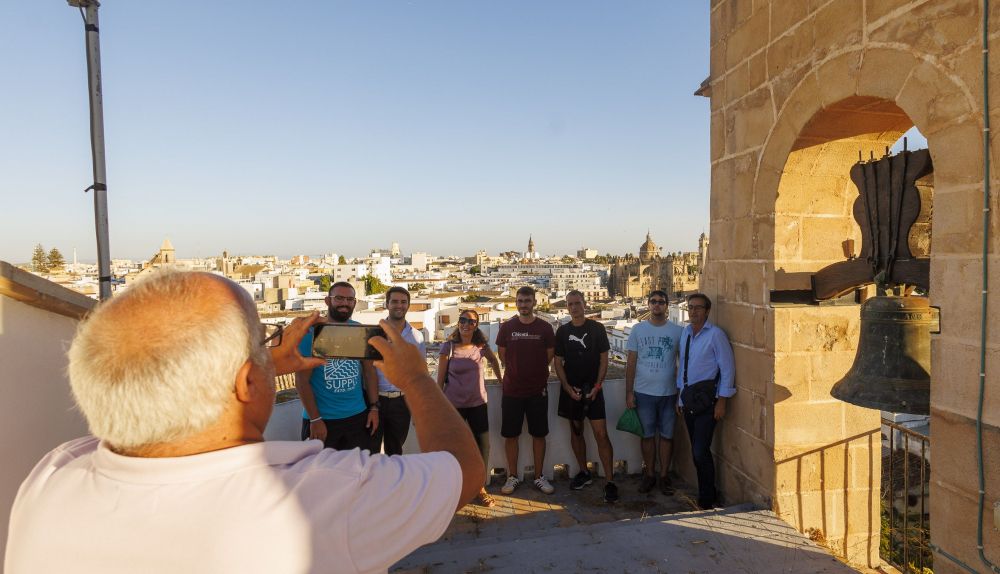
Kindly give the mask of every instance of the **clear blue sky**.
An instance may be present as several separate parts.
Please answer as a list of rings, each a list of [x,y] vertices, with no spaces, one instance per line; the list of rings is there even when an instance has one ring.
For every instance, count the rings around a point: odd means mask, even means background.
[[[590,1],[231,2],[106,0],[100,10],[107,142],[111,253],[114,258],[147,258],[169,236],[180,258],[231,253],[315,254],[331,251],[354,256],[397,240],[403,251],[464,254],[524,249],[530,232],[542,254],[571,252],[584,245],[612,253],[636,252],[648,228],[664,250],[695,250],[697,235],[708,228],[709,158],[709,100],[691,95],[708,73],[708,2]],[[79,13],[60,0],[3,2],[0,42],[5,80],[0,95],[0,196],[0,259],[24,263],[37,242],[90,262],[96,255],[92,196],[81,191],[92,182],[83,29]]]

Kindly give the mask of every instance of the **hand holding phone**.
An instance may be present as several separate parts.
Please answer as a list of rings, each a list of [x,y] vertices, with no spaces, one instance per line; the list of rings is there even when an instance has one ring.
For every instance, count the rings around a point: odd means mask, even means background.
[[[368,340],[374,336],[384,337],[385,333],[382,327],[370,325],[331,323],[315,324],[312,350],[313,356],[326,359],[333,358],[371,360],[382,360],[382,355],[375,348],[368,344]]]
[[[379,321],[387,335],[372,338],[374,346],[380,351],[384,358],[380,361],[375,361],[375,366],[397,387],[404,392],[409,393],[411,386],[417,379],[424,378],[434,389],[438,389],[437,385],[429,375],[425,359],[416,346],[403,339],[400,331],[384,320]]]
[[[308,356],[301,356],[299,349],[299,344],[305,334],[311,330],[313,325],[322,321],[317,311],[308,316],[296,318],[289,324],[284,327],[279,346],[270,348],[270,351],[276,374],[281,375],[320,367],[324,364],[321,359]]]

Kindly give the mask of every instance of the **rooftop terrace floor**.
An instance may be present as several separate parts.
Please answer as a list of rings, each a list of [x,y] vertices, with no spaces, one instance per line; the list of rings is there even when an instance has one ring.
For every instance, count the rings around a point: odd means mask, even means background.
[[[498,501],[494,508],[486,508],[473,503],[460,510],[440,540],[419,549],[395,565],[392,573],[514,572],[638,572],[691,573],[711,572],[843,574],[857,572],[771,513],[744,505],[710,511],[693,511],[692,490],[682,484],[674,496],[666,497],[657,490],[645,495],[638,493],[639,476],[616,477],[622,498],[612,505],[602,501],[603,479],[598,479],[581,491],[570,491],[568,479],[556,481],[554,495],[543,495],[527,482],[510,496],[499,495],[499,484],[488,488]]]

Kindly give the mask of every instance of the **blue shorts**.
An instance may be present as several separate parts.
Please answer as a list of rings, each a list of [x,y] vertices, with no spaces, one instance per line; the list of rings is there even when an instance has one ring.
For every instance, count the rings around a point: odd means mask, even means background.
[[[643,438],[653,438],[657,433],[664,438],[672,439],[676,420],[676,413],[677,395],[663,396],[657,396],[634,392],[638,416],[643,426]]]

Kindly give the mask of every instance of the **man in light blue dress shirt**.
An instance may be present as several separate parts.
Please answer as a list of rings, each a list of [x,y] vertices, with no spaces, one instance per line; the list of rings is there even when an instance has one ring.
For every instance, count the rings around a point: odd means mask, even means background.
[[[682,394],[684,387],[702,381],[717,380],[714,406],[701,413],[696,413],[683,405],[683,399],[678,400],[678,409],[683,415],[692,446],[692,454],[697,473],[699,491],[698,504],[701,509],[711,509],[718,501],[718,495],[715,485],[715,467],[711,447],[715,426],[726,414],[728,398],[735,394],[733,353],[728,337],[724,331],[708,321],[711,305],[710,299],[704,294],[697,293],[687,296],[689,323],[681,334],[679,352],[679,367],[677,371],[677,386]]]

